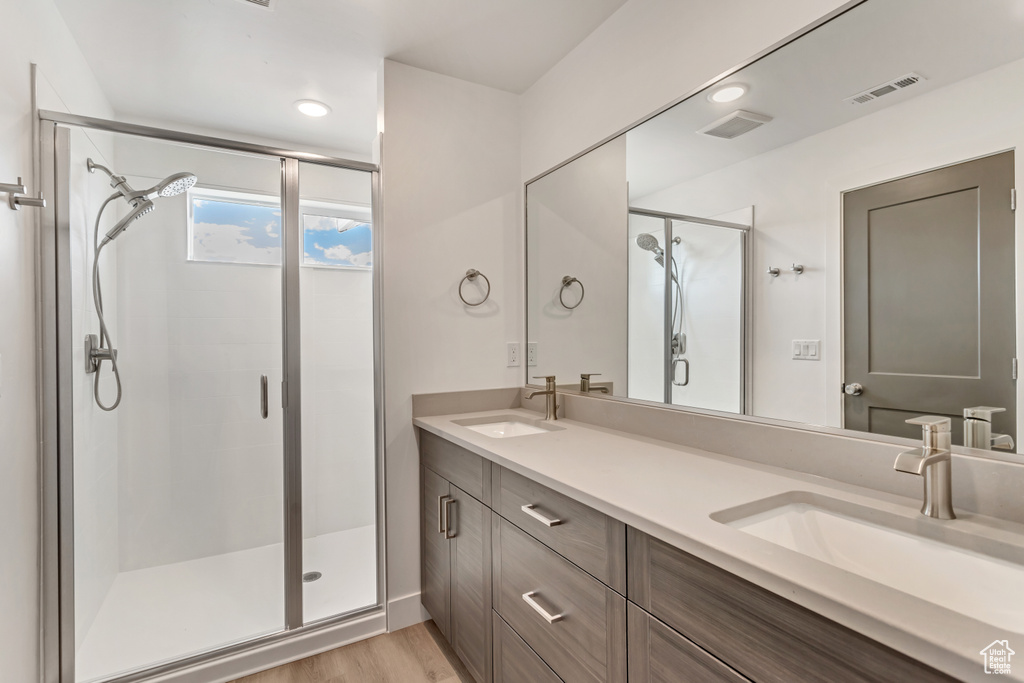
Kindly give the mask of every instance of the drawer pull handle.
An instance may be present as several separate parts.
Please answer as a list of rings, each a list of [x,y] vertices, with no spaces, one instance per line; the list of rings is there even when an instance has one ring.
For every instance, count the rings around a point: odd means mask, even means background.
[[[559,614],[553,615],[546,611],[541,605],[536,602],[533,598],[537,593],[533,591],[522,594],[522,599],[533,609],[545,619],[549,624],[559,621],[563,618],[564,614]]]
[[[537,506],[530,504],[532,505],[525,505],[521,506],[521,510],[528,515],[541,522],[549,527],[557,526],[563,523],[560,519],[553,519],[546,517],[534,509]]]

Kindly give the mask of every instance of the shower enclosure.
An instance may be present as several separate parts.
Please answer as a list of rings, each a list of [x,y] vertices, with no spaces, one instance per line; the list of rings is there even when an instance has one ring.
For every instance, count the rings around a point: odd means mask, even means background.
[[[749,224],[630,208],[628,238],[628,397],[741,414],[745,409],[746,333],[747,320],[746,287]]]
[[[44,662],[46,683],[142,680],[221,662],[225,654],[268,659],[299,642],[336,642],[384,629],[381,437],[382,427],[379,319],[380,239],[372,217],[378,170],[370,164],[41,111],[42,188],[51,202],[41,221],[44,486]]]

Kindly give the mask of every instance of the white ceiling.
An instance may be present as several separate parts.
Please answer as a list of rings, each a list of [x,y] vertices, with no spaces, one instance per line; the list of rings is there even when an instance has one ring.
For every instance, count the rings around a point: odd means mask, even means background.
[[[234,132],[319,148],[368,155],[376,127],[376,72],[383,58],[515,93],[522,93],[626,1],[610,0],[273,0],[270,10],[239,0],[54,0],[119,117],[170,122]],[[310,119],[294,111],[293,101],[312,98],[330,104],[334,113],[322,119]]]
[[[702,92],[627,133],[627,164],[631,198],[638,199],[657,191],[728,166],[988,70],[1024,57],[1024,0],[986,0],[977,3],[960,0],[871,0],[723,81],[744,83],[751,89],[742,99],[726,104],[711,103]],[[738,108],[774,117],[770,123],[732,140],[717,139],[695,132]],[[919,73],[928,80],[863,105],[848,104],[842,100],[911,72]]]

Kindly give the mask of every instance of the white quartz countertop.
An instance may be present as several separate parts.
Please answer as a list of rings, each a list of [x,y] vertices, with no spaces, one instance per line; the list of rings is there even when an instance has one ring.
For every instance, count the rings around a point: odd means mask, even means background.
[[[488,437],[452,422],[470,418],[513,414],[535,421],[537,413],[521,409],[491,411],[415,418],[414,425],[449,440],[489,460],[572,497],[604,513],[950,675],[965,680],[987,680],[980,651],[995,640],[1006,640],[1022,654],[1005,680],[1024,681],[1024,634],[993,626],[782,547],[711,519],[713,513],[781,494],[805,491],[911,518],[918,525],[953,525],[961,531],[1024,547],[1024,528],[1018,525],[958,511],[958,520],[930,520],[919,513],[920,501],[629,434],[570,420],[557,420],[558,431],[501,439]]]

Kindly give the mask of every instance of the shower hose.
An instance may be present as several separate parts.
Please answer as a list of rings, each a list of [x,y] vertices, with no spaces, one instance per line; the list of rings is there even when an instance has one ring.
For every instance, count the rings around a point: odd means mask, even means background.
[[[103,403],[100,397],[99,390],[102,361],[97,362],[94,379],[93,393],[95,401],[99,408],[105,411],[112,411],[118,407],[122,397],[122,385],[113,344],[104,319],[103,304],[99,266],[100,255],[107,241],[99,242],[99,227],[102,215],[109,203],[118,197],[120,193],[114,193],[103,203],[97,215],[94,228],[94,243],[95,247],[92,274],[92,283],[94,303],[99,323],[99,349],[111,349],[110,360],[116,384],[116,397],[113,403],[108,406]]]

